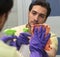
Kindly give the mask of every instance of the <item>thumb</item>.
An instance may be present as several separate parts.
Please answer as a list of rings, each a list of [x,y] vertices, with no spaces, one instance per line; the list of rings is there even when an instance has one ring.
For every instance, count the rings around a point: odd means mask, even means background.
[[[31,36],[31,34],[27,32],[23,32],[25,33],[20,33],[20,35],[27,36]]]
[[[45,39],[47,42],[50,38],[51,34],[49,33],[48,33]]]

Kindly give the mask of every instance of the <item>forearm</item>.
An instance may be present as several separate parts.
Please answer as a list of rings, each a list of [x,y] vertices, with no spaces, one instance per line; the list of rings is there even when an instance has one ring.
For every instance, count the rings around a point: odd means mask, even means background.
[[[15,57],[23,57],[23,56],[18,50],[17,52],[17,56]]]
[[[49,57],[56,57],[56,51],[57,53],[56,49],[52,48],[50,51],[46,51]]]
[[[31,51],[30,57],[43,57],[41,56],[43,55],[38,52],[37,51],[33,51],[32,53]]]
[[[34,48],[31,52],[30,50],[31,54],[30,52],[30,57],[48,57],[48,54],[44,51],[46,50],[40,49],[36,49]]]

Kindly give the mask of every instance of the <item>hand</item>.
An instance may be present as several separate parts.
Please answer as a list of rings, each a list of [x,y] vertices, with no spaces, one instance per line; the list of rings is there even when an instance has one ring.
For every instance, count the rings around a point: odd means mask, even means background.
[[[17,36],[11,35],[13,36],[3,36],[0,40],[1,40],[6,43],[10,40],[17,39]]]
[[[39,29],[36,27],[35,27],[34,31],[34,35],[32,37],[30,41],[30,48],[29,46],[30,50],[30,53],[31,51],[30,57],[38,57],[36,56],[41,57],[48,57],[48,55],[45,51],[44,49],[47,42],[50,37],[50,36],[49,32],[46,36],[45,33],[46,35],[46,29],[41,26]]]
[[[19,51],[21,44],[29,44],[29,38],[27,38],[31,36],[32,35],[26,32],[23,33],[20,33],[20,34],[17,40],[16,41],[17,48]]]
[[[1,38],[0,39],[1,40],[5,43],[9,44],[11,46],[16,46],[16,43],[12,40],[17,39],[17,36],[11,35],[13,36],[4,36]]]
[[[39,50],[39,49],[42,50],[45,48],[46,44],[50,37],[50,33],[49,32],[46,36],[45,33],[46,35],[46,29],[41,26],[40,26],[39,30],[36,26],[34,30],[34,35],[32,37],[30,41],[30,51]]]

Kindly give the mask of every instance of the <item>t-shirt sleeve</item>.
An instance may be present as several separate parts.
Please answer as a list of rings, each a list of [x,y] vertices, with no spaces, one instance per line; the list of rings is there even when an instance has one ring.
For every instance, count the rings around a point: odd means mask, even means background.
[[[54,47],[57,51],[58,47],[58,39],[56,35],[52,33],[51,34],[51,39],[50,37],[52,44],[50,45],[53,49]]]

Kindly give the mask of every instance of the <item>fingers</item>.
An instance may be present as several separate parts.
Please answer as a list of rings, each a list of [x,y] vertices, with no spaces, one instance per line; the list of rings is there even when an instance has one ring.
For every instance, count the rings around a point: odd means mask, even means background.
[[[52,34],[48,33],[45,38],[46,42],[48,41],[51,35]]]
[[[39,34],[38,32],[39,36],[40,40],[42,37],[42,40],[45,36],[46,30],[44,27],[40,26],[39,30]]]
[[[42,26],[40,26],[39,31],[39,33],[43,33],[46,32],[46,28],[45,28]]]
[[[40,33],[41,33],[43,29],[42,25],[41,27],[40,25],[39,32]]]
[[[20,34],[19,38],[18,36],[19,40],[24,41],[28,41],[30,36],[30,34],[25,32],[26,33],[20,33]]]
[[[31,34],[27,32],[23,32],[25,33],[20,33],[20,35],[22,35],[26,37],[27,35],[27,37],[30,36],[31,36]]]
[[[38,28],[36,26],[34,29],[34,35],[38,35]]]
[[[5,40],[13,39],[13,37],[11,36],[3,36],[2,39],[7,39]]]

